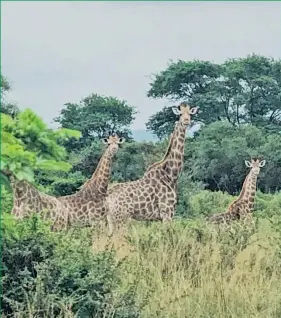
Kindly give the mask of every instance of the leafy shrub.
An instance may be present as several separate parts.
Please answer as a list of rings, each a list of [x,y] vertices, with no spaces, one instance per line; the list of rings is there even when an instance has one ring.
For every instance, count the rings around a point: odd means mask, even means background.
[[[281,192],[273,194],[268,193],[268,194],[263,193],[259,191],[258,190],[256,197],[256,209],[259,213],[260,216],[268,218],[269,217],[273,217],[271,216],[277,215],[281,216]]]
[[[194,217],[198,216],[194,210],[191,205],[191,201],[190,201],[193,196],[198,193],[204,189],[204,185],[200,182],[196,182],[192,181],[190,176],[187,172],[183,172],[180,177],[178,183],[177,190],[178,200],[176,210],[176,214],[177,216],[186,217]]]
[[[228,206],[234,199],[234,197],[226,193],[220,192],[222,191],[212,192],[207,190],[203,190],[193,196],[189,199],[190,201],[190,205],[192,213],[192,215],[197,216],[201,216],[199,215],[205,216],[210,214],[217,213],[225,212],[225,211]]]
[[[120,292],[118,299],[114,296],[121,283],[119,269],[120,264],[115,259],[114,251],[109,249],[95,254],[91,251],[92,241],[90,231],[74,231],[67,233],[55,233],[50,232],[48,224],[41,221],[38,216],[34,216],[21,222],[17,222],[12,233],[3,236],[3,259],[2,282],[3,286],[2,303],[2,313],[6,316],[35,317],[64,317],[68,313],[75,314],[79,317],[126,317],[135,318],[139,316],[133,293]],[[118,301],[122,303],[122,306],[118,305]]]
[[[48,129],[46,125],[30,108],[18,113],[14,118],[1,112],[1,135],[2,139],[1,150],[1,171],[3,170],[11,172],[15,175],[17,179],[21,180],[25,179],[32,182],[34,178],[34,170],[38,170],[67,171],[71,168],[70,164],[65,162],[67,155],[66,150],[58,144],[62,140],[67,140],[70,138],[80,138],[81,132],[68,129],[59,129],[55,131]]]
[[[12,209],[13,205],[13,194],[11,191],[11,189],[8,190],[5,186],[1,185],[1,211],[5,213],[10,213]]]

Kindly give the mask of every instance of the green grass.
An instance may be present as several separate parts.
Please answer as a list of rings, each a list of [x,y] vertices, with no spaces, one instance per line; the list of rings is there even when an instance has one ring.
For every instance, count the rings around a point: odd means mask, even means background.
[[[265,195],[258,193],[257,204],[259,210],[254,213],[256,226],[248,229],[234,224],[232,228],[227,230],[220,230],[216,227],[209,226],[199,217],[192,220],[177,218],[169,224],[136,222],[132,222],[127,231],[109,240],[104,233],[100,233],[94,229],[78,229],[67,232],[53,233],[40,221],[35,228],[30,220],[11,225],[10,221],[4,222],[4,235],[9,237],[9,229],[17,233],[17,242],[12,245],[16,252],[6,255],[11,265],[18,259],[18,250],[23,249],[22,240],[33,240],[32,249],[44,252],[32,289],[27,290],[21,283],[22,278],[13,278],[16,272],[7,273],[25,290],[26,298],[18,301],[13,317],[55,317],[154,318],[232,318],[236,317],[281,318],[281,194]],[[207,194],[202,192],[190,199],[190,206],[196,216],[204,214],[207,199],[211,202],[206,209],[212,213],[216,211],[216,205],[220,210],[229,203],[230,199],[227,194]],[[81,278],[79,273],[88,271],[88,276]],[[24,281],[30,281],[30,275]],[[10,294],[16,297],[17,292]],[[31,248],[27,244],[26,251]],[[85,308],[81,315],[81,307]],[[101,285],[106,280],[106,286]]]

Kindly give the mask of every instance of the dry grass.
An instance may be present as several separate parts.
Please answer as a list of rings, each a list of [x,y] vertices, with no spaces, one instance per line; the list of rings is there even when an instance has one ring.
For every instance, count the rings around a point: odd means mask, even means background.
[[[155,223],[148,227],[140,223],[130,228],[127,238],[114,237],[111,242],[117,250],[117,257],[121,259],[127,257],[128,262],[123,264],[124,278],[124,290],[134,285],[137,291],[138,301],[144,305],[142,310],[141,317],[179,317],[201,317],[214,317],[218,318],[235,317],[256,317],[265,318],[281,316],[281,267],[278,255],[277,233],[270,226],[269,222],[263,221],[254,234],[240,229],[230,232],[216,233],[209,229],[196,225],[185,225],[181,222],[174,221],[171,225],[164,225]],[[102,236],[95,238],[93,246],[94,250],[101,250],[110,243],[107,238]]]

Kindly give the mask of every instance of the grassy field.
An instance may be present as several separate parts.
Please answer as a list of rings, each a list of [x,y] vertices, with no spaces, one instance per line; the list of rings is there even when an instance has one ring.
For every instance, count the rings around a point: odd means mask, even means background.
[[[93,229],[73,229],[67,232],[53,233],[46,224],[37,217],[13,224],[7,222],[2,225],[4,250],[3,255],[4,264],[2,310],[3,317],[13,317],[30,318],[53,317],[154,318],[210,318],[254,317],[267,318],[281,318],[281,204],[280,195],[261,195],[256,202],[260,210],[255,213],[255,227],[245,228],[234,224],[230,229],[224,230],[208,225],[199,217],[192,219],[175,218],[170,224],[136,222],[132,222],[127,231],[109,239],[105,234]],[[192,201],[199,214],[203,212],[206,195],[200,195]]]
[[[118,259],[126,258],[123,267],[124,273],[123,288],[130,288],[135,285],[138,302],[143,305],[142,317],[236,317],[281,317],[281,281],[280,250],[280,234],[272,225],[270,221],[264,220],[260,221],[256,229],[249,230],[238,227],[228,231],[219,231],[209,228],[199,223],[177,220],[170,225],[152,224],[148,227],[135,223],[131,228],[125,240],[116,238],[115,243]],[[95,251],[102,246],[102,238],[94,238],[93,247]]]

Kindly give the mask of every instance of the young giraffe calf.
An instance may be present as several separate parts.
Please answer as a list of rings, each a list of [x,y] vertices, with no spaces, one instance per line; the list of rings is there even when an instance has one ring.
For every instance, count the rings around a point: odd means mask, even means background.
[[[260,168],[264,166],[266,161],[264,160],[260,161],[259,159],[256,160],[252,159],[251,162],[245,161],[247,167],[251,168],[250,172],[246,177],[244,181],[242,189],[239,196],[236,200],[231,203],[226,212],[222,213],[215,214],[207,217],[205,221],[216,224],[222,224],[220,223],[228,224],[233,221],[238,220],[244,220],[250,217],[250,213],[253,212],[255,199],[256,190],[257,178],[260,172]]]

